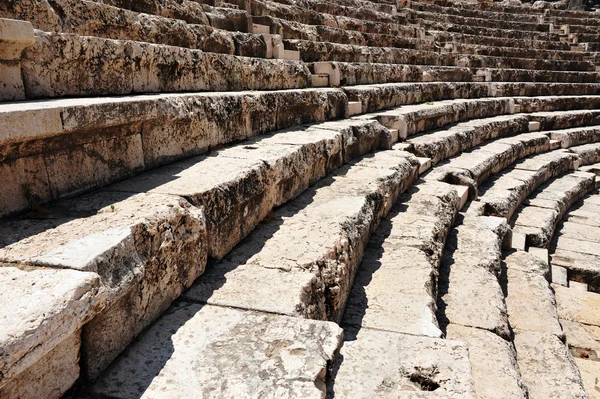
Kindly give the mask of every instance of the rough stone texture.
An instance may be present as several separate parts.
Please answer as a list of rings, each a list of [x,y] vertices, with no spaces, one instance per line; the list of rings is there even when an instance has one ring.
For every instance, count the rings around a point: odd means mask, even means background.
[[[553,334],[564,341],[565,336],[558,319],[556,300],[548,282],[550,271],[547,263],[524,251],[515,251],[504,258],[506,273],[505,300],[511,327],[516,334],[526,331],[548,334]]]
[[[510,218],[522,201],[538,187],[549,179],[563,174],[568,171],[573,169],[576,156],[563,150],[558,150],[533,156],[517,163],[514,167],[487,182],[480,187],[480,201],[485,207],[485,214]]]
[[[23,73],[27,98],[31,99],[51,97],[128,94],[134,93],[199,91],[258,90],[291,89],[310,87],[310,73],[307,67],[290,61],[235,57],[228,55],[176,47],[139,42],[106,39],[68,34],[45,33],[36,31],[36,44],[25,51],[23,62]]]
[[[600,141],[600,128],[596,126],[591,126],[589,127],[581,127],[545,132],[554,140],[560,140],[562,148],[566,148],[578,145],[586,144],[592,142]]]
[[[342,330],[333,323],[299,319],[220,307],[179,302],[175,305],[118,358],[90,389],[94,393],[120,399],[132,398],[173,398],[201,396],[207,398],[239,397],[290,398],[320,398],[324,397],[326,373],[341,344]]]
[[[516,214],[514,232],[526,235],[528,245],[539,247],[547,247],[554,234],[556,226],[567,210],[577,201],[593,189],[595,181],[595,174],[577,171],[560,177],[551,181],[542,187],[526,201],[527,206],[522,207]]]
[[[514,342],[517,354],[517,360],[522,377],[531,399],[568,398],[587,398],[579,371],[566,346],[555,335],[535,332],[522,332],[515,335]]]
[[[465,152],[453,158],[439,164],[426,178],[434,180],[456,182],[471,186],[473,191],[491,175],[497,173],[506,168],[520,158],[540,152],[546,152],[550,147],[548,136],[538,133],[524,133],[512,137],[496,140],[491,143],[474,148],[469,152]]]
[[[342,323],[348,333],[362,327],[436,337],[441,337],[442,333],[439,328],[435,315],[436,309],[437,279],[439,260],[444,241],[456,212],[458,198],[451,185],[423,183],[403,196],[388,218],[385,219],[370,240],[350,293]]]
[[[565,332],[568,346],[571,352],[575,358],[580,357],[582,353],[588,356],[593,360],[597,360],[600,354],[600,327],[598,326],[584,324],[574,321],[563,319],[561,319],[560,322]]]
[[[600,327],[600,295],[593,292],[583,291],[556,285],[552,285],[556,296],[558,313],[560,318],[585,324]]]
[[[2,263],[0,269],[0,282],[3,287],[9,287],[0,291],[1,312],[0,317],[0,375],[0,393],[5,393],[9,397],[31,397],[35,386],[40,389],[47,383],[49,397],[55,389],[64,392],[78,376],[78,354],[79,340],[77,332],[92,316],[103,308],[104,300],[100,287],[100,279],[96,273],[68,270],[61,270],[30,268],[19,269],[13,264]],[[56,385],[42,377],[47,371],[43,365],[56,363],[59,371],[59,364],[65,363],[70,365],[65,367],[65,375],[57,378]],[[32,391],[28,392],[27,384],[32,384]],[[56,348],[55,354],[49,354]]]
[[[475,397],[473,390],[473,379],[469,362],[467,345],[463,342],[379,331],[365,328],[360,330],[355,340],[345,341],[338,360],[339,368],[334,374],[335,382],[331,389],[336,398],[411,398],[430,397],[427,391],[437,386],[431,397],[453,397],[470,398]]]
[[[0,104],[0,128],[4,133],[0,149],[3,172],[9,183],[0,198],[0,215],[32,207],[32,202],[37,204],[99,186],[172,161],[206,152],[208,149],[266,132],[306,123],[333,119],[346,115],[347,98],[341,91],[329,89],[312,89],[260,92],[189,94],[163,94],[114,98],[98,98],[12,104]],[[75,161],[82,167],[75,169],[66,166]]]
[[[429,157],[435,163],[460,153],[482,143],[487,140],[511,134],[522,133],[527,131],[527,118],[520,116],[498,116],[493,118],[481,119],[460,123],[445,129],[428,133],[413,137],[408,140],[415,147],[415,155]]]
[[[170,305],[204,270],[207,258],[206,231],[203,213],[178,197],[152,194],[141,194],[130,197],[126,194],[98,193],[63,202],[50,210],[49,219],[17,221],[2,224],[3,247],[0,251],[0,257],[6,261],[18,261],[41,266],[72,269],[97,273],[100,277],[107,307],[83,328],[84,365],[89,376],[93,378],[116,357],[135,336]]]
[[[519,398],[523,399],[527,397],[521,378],[516,359],[516,353],[512,344],[492,333],[481,329],[449,324],[446,329],[446,338],[465,342],[468,344],[469,354],[475,389],[478,397],[483,399],[510,398]]]
[[[30,367],[0,387],[0,396],[8,398],[31,399],[41,398],[60,398],[70,388],[80,375],[79,360],[79,353],[81,341],[80,331],[77,331],[64,339],[55,347]]]
[[[319,319],[340,320],[353,279],[369,236],[389,210],[395,200],[417,177],[418,163],[414,157],[402,151],[390,150],[366,156],[339,169],[297,198],[273,212],[267,221],[258,227],[220,263],[210,268],[207,274],[186,294],[186,298],[211,304],[258,310]],[[303,245],[290,245],[290,238]],[[269,288],[256,290],[266,283]]]
[[[575,362],[580,372],[583,381],[583,385],[587,394],[590,399],[600,399],[600,362],[596,361],[583,359],[579,358],[574,358]]]
[[[495,333],[506,339],[510,339],[511,334],[509,330],[506,307],[503,294],[497,278],[500,273],[501,250],[508,227],[506,223],[496,218],[476,217],[465,220],[465,224],[455,227],[451,232],[445,249],[440,272],[438,302],[438,320],[443,324],[453,323],[465,326],[481,328]]]

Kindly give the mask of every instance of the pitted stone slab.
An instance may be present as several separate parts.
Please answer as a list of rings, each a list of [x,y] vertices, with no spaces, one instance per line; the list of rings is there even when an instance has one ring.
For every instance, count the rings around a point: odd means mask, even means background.
[[[379,331],[366,328],[360,330],[354,340],[344,342],[340,354],[339,365],[332,388],[336,398],[402,398],[455,397],[468,398],[475,397],[467,346],[464,342]],[[435,385],[440,386],[433,392],[422,392]]]
[[[572,353],[582,349],[591,352],[595,352],[596,356],[600,358],[600,326],[589,325],[564,319],[560,319],[560,322],[565,332],[567,345],[571,350]]]
[[[84,368],[92,379],[117,356],[135,336],[170,305],[204,271],[207,257],[206,232],[203,210],[193,207],[180,197],[155,194],[131,194],[101,192],[63,201],[52,208],[50,213],[57,225],[49,230],[46,221],[28,226],[30,230],[18,228],[19,220],[2,225],[3,239],[11,243],[0,250],[0,255],[3,259],[56,268],[95,272],[100,276],[107,307],[84,326],[83,335]]]
[[[469,356],[474,382],[475,391],[480,399],[497,399],[499,396],[503,398],[525,399],[527,396],[521,378],[516,359],[516,353],[512,344],[493,333],[476,328],[466,327],[450,323],[446,328],[446,338],[466,342],[469,349]]]
[[[292,201],[277,209],[225,258],[224,262],[214,265],[204,277],[186,294],[186,298],[211,304],[282,313],[320,319],[340,320],[353,277],[362,257],[369,235],[387,213],[395,199],[415,180],[418,166],[413,156],[402,151],[390,150],[369,155],[337,170],[331,175]],[[275,295],[269,290],[257,289],[256,280],[278,287],[274,289]],[[261,278],[247,277],[254,272]],[[252,295],[239,295],[243,291],[256,294]]]
[[[80,369],[79,365],[81,338],[81,331],[78,330],[67,337],[61,337],[61,341],[49,352],[27,369],[13,378],[0,383],[0,396],[8,398],[31,399],[60,397],[73,385],[80,375]]]
[[[533,332],[523,332],[516,334],[514,341],[518,363],[522,378],[531,399],[544,399],[553,398],[557,399],[570,398],[587,399],[579,371],[566,346],[561,342],[559,338],[552,334]]]
[[[558,314],[560,318],[589,325],[600,327],[600,294],[592,292],[578,290],[553,284],[553,288],[555,292],[557,304]]]
[[[474,218],[465,218],[465,224],[459,226],[452,230],[448,238],[440,271],[438,302],[438,318],[442,325],[452,323],[470,327],[475,327],[491,331],[507,339],[511,336],[508,325],[506,306],[501,288],[497,279],[500,273],[500,267],[502,243],[508,227],[504,221],[494,226],[491,219],[496,218],[476,217]]]
[[[487,140],[511,134],[523,133],[527,131],[527,118],[522,116],[504,115],[494,117],[481,119],[460,123],[448,128],[412,137],[408,141],[414,145],[415,154],[419,156],[424,156],[432,158],[432,162],[436,163],[476,146]]]
[[[400,240],[380,248],[367,248],[348,298],[342,324],[349,332],[362,328],[368,328],[441,338],[442,334],[435,316],[435,289],[437,271],[423,251],[412,247],[402,247],[402,241]],[[402,282],[400,288],[397,282]]]
[[[58,346],[66,339],[80,329],[82,325],[104,308],[105,298],[101,291],[100,277],[95,273],[70,270],[62,270],[31,268],[18,268],[13,264],[2,263],[0,269],[0,284],[5,288],[0,291],[0,326],[0,377],[0,387],[9,384],[16,378]],[[5,391],[0,388],[1,393],[18,393],[21,388],[16,386]],[[78,350],[77,349],[71,362],[77,364]]]
[[[515,251],[504,258],[507,272],[506,297],[506,303],[510,325],[516,334],[525,331],[553,334],[562,340],[566,338],[560,325],[556,308],[556,300],[547,280],[549,276],[549,267],[547,263],[524,251]]]
[[[597,361],[584,359],[575,357],[574,359],[577,366],[580,372],[585,390],[590,399],[600,399],[600,378],[598,377],[600,374],[600,362]]]
[[[300,319],[213,306],[178,302],[166,313],[113,363],[103,375],[90,388],[94,393],[120,399],[147,398],[173,398],[202,396],[207,398],[246,397],[258,396],[268,398],[322,398],[325,393],[325,378],[328,365],[334,358],[341,343],[342,330],[334,323]]]
[[[561,225],[560,234],[562,236],[578,240],[596,242],[600,242],[600,227],[590,226],[580,224],[567,221]]]

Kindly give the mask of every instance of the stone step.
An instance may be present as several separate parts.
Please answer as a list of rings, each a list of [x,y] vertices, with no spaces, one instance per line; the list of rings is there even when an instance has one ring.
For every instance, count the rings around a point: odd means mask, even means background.
[[[311,89],[282,91],[190,94],[162,94],[113,98],[72,99],[6,104],[0,104],[0,127],[7,135],[3,141],[3,174],[10,177],[11,184],[5,184],[0,209],[2,215],[29,208],[34,210],[50,200],[82,192],[182,158],[203,153],[210,149],[260,134],[301,124],[340,118],[347,115],[347,99],[342,91],[334,89]],[[79,169],[66,171],[72,159],[80,159]]]
[[[334,371],[334,384],[328,391],[337,398],[349,398],[364,399],[378,397],[413,398],[475,398],[468,345],[459,341],[417,336],[364,328],[359,331],[357,336],[347,337],[340,352],[339,369]],[[374,352],[380,355],[373,356]]]
[[[564,129],[581,126],[597,125],[600,124],[600,110],[588,109],[576,110],[560,112],[539,112],[529,115],[530,121],[535,121],[540,123],[540,130],[545,130]]]
[[[471,121],[459,123],[449,127],[427,132],[408,138],[407,142],[412,144],[414,153],[418,156],[426,156],[432,159],[434,164],[477,146],[485,141],[497,138],[525,132],[528,130],[528,119],[524,116],[502,115],[488,118],[476,119]]]
[[[426,11],[430,13],[435,13],[451,15],[455,15],[463,17],[482,18],[488,18],[492,20],[514,21],[534,23],[539,22],[539,17],[536,15],[527,14],[523,13],[519,14],[513,14],[502,12],[498,12],[483,10],[444,6],[420,2],[411,2],[411,8],[420,11]]]
[[[510,219],[520,204],[536,189],[551,178],[559,176],[575,168],[578,158],[575,154],[562,149],[532,156],[518,162],[511,168],[490,179],[479,187],[480,195],[477,206],[469,210],[475,213],[504,217]]]
[[[478,398],[487,399],[496,399],[498,396],[523,399],[527,398],[526,391],[522,381],[516,359],[516,354],[513,344],[505,340],[493,333],[479,328],[467,327],[456,324],[449,324],[446,328],[446,339],[462,341],[468,344],[469,354],[475,389]]]
[[[545,152],[555,149],[546,135],[539,133],[524,133],[509,137],[500,138],[476,147],[444,162],[440,163],[436,169],[426,176],[426,180],[432,180],[458,183],[468,186],[471,193],[471,198],[476,198],[479,186],[492,175],[498,173],[507,168],[518,160],[531,155]]]
[[[588,127],[579,127],[568,129],[545,131],[544,133],[548,135],[551,139],[560,141],[562,148],[566,148],[594,142],[600,141],[600,127],[596,126],[592,126]]]
[[[446,125],[471,119],[477,119],[513,113],[514,101],[509,98],[485,98],[483,99],[467,99],[445,100],[412,105],[407,105],[381,112],[367,114],[358,118],[365,119],[374,119],[388,128],[398,130],[400,139],[404,139],[417,133],[444,127]]]
[[[441,22],[430,19],[433,14],[429,14],[428,19],[420,18],[418,21],[420,25],[428,30],[446,31],[450,32],[474,35],[497,37],[501,37],[509,39],[548,41],[559,41],[559,35],[554,33],[549,33],[548,30],[540,32],[524,30],[513,30],[509,28],[500,28],[492,27],[487,20],[481,19],[479,25],[462,24],[450,22]]]
[[[180,301],[174,305],[113,363],[103,376],[85,390],[94,395],[131,399],[143,396],[176,397],[193,397],[202,392],[209,397],[295,396],[305,398],[324,398],[326,377],[342,342],[342,331],[335,323],[296,318]],[[191,377],[181,380],[182,374]]]
[[[487,330],[507,340],[511,339],[503,293],[498,280],[501,270],[502,250],[510,247],[510,229],[507,223],[500,218],[494,217],[464,217],[464,222],[450,231],[442,259],[438,284],[437,317],[443,332],[448,324],[455,324]]]
[[[341,325],[343,326],[348,336],[363,328],[439,338],[443,335],[435,318],[438,268],[446,236],[451,227],[458,208],[460,199],[455,186],[437,182],[421,182],[400,197],[398,202],[370,239],[350,293]],[[399,290],[396,281],[405,282]]]
[[[518,39],[514,38],[507,38],[495,36],[488,36],[477,34],[469,34],[465,33],[451,32],[444,30],[430,29],[426,31],[433,36],[434,40],[441,42],[451,42],[468,44],[492,46],[508,47],[527,48],[545,50],[556,50],[569,51],[572,46],[568,43],[564,43],[560,41],[544,40],[536,40],[529,38]]]
[[[506,303],[510,325],[517,336],[522,333],[529,332],[553,335],[564,342],[565,336],[558,319],[556,300],[549,284],[550,270],[548,262],[540,259],[530,253],[518,250],[507,255],[504,259],[504,266],[506,270]]]
[[[531,38],[538,38],[537,34],[546,34],[550,32],[548,23],[539,23],[539,21],[529,22],[520,21],[515,19],[510,21],[501,19],[493,19],[494,14],[489,14],[485,17],[480,16],[476,17],[464,16],[453,14],[449,14],[437,12],[421,11],[412,10],[410,17],[418,19],[420,23],[426,23],[433,22],[446,24],[450,26],[449,30],[452,30],[451,26],[455,25],[460,26],[465,26],[471,28],[488,28],[492,26],[497,30],[507,31],[512,32],[509,34],[524,33],[531,34]],[[503,36],[501,33],[497,36]]]
[[[319,319],[340,321],[353,279],[370,235],[390,209],[397,197],[417,178],[418,162],[408,153],[398,150],[376,152],[335,171],[332,175],[287,204],[275,210],[267,221],[259,226],[221,262],[212,266],[204,276],[184,295],[185,299],[202,303]],[[289,246],[290,237],[295,237],[299,245]]]
[[[424,82],[422,83],[394,83],[352,86],[344,87],[344,92],[348,97],[350,101],[362,101],[364,112],[375,112],[387,108],[391,108],[409,104],[461,98],[465,99],[487,97],[519,97],[523,96],[532,97],[544,96],[553,97],[547,107],[542,109],[537,108],[541,101],[536,98],[531,99],[521,98],[515,100],[521,107],[521,112],[535,112],[543,110],[551,111],[557,109],[574,109],[587,108],[584,101],[593,100],[600,91],[600,84],[590,84],[507,82],[482,83],[478,82]],[[590,97],[581,101],[574,99],[573,95],[577,96]],[[563,104],[571,103],[575,105],[563,107]],[[567,96],[561,98],[556,96]]]
[[[0,395],[8,398],[59,397],[76,381],[80,374],[79,365],[80,329],[97,309],[103,306],[99,276],[95,273],[69,270],[37,269],[19,265],[2,263],[0,267],[0,285],[12,288],[1,290],[0,301],[2,305],[0,316],[3,326],[0,338],[2,342],[2,356],[0,386]],[[52,368],[53,372],[48,372],[48,367]]]
[[[558,395],[558,397],[587,398],[579,371],[567,348],[554,334],[534,332],[523,332],[515,335],[514,343],[517,354],[517,360],[524,384],[528,389],[529,399],[541,399],[551,397],[551,395]]]
[[[520,209],[518,209],[513,217],[513,234],[525,235],[525,242],[526,246],[546,248],[549,244],[554,234],[557,225],[570,207],[593,189],[595,184],[595,174],[578,171],[565,175],[553,180],[541,187],[526,200]]]
[[[112,40],[94,37],[36,31],[36,43],[24,52],[21,69],[24,81],[24,91],[26,99],[73,96],[123,95],[138,93],[198,91],[261,90],[275,90],[311,87],[311,75],[307,67],[297,62],[233,56],[177,47],[130,41]],[[169,71],[165,71],[165,65],[169,65]],[[82,77],[73,81],[73,76]],[[250,54],[257,57],[261,54]]]
[[[428,65],[468,67],[472,68],[495,67],[499,65],[505,68],[570,71],[595,71],[594,65],[587,61],[551,60],[541,59],[502,57],[479,55],[469,55],[431,52],[427,51],[389,47],[372,47],[325,42],[321,42],[297,39],[284,39],[285,48],[300,50],[300,58],[306,62],[323,62],[327,61],[348,62],[357,62]]]
[[[26,217],[1,222],[2,246],[0,258],[14,265],[21,263],[59,269],[74,269],[95,276],[100,283],[98,304],[81,317],[84,321],[72,325],[76,330],[83,325],[82,371],[86,378],[95,378],[127,345],[143,329],[166,309],[204,270],[207,257],[222,257],[258,224],[273,208],[291,199],[327,173],[358,156],[378,149],[386,140],[381,136],[388,131],[373,121],[332,122],[292,129],[222,150],[215,154],[187,160],[112,186],[100,192],[63,201],[45,210],[43,219]],[[416,177],[418,162],[409,154],[398,150],[368,157],[346,169],[348,181],[364,189],[366,181],[360,177],[373,178],[372,187],[379,199],[373,203],[373,192],[363,199],[361,211],[374,223],[372,212],[385,212],[391,205],[390,201]],[[347,198],[355,199],[362,190],[346,186]],[[388,169],[384,164],[390,160],[396,160],[398,169]],[[345,180],[337,185],[343,193]],[[32,365],[39,358],[32,358],[26,365]],[[23,337],[27,345],[32,338]]]

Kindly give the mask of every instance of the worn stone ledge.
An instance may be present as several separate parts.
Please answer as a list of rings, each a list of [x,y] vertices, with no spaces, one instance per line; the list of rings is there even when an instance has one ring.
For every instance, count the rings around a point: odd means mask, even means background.
[[[340,320],[354,277],[370,235],[390,209],[396,198],[418,177],[418,162],[411,154],[399,150],[388,150],[366,156],[334,171],[331,175],[292,201],[274,211],[269,220],[259,226],[221,262],[215,265],[184,295],[187,299],[204,303],[319,319]],[[303,245],[289,246],[290,236]]]
[[[38,267],[78,270],[82,277],[92,273],[98,276],[102,284],[99,290],[105,309],[88,309],[85,314],[86,320],[90,320],[83,328],[83,360],[84,374],[94,379],[141,330],[162,313],[204,270],[207,258],[207,235],[203,210],[192,207],[180,197],[152,194],[96,193],[64,201],[49,209],[44,219],[19,219],[2,223],[2,247],[0,257],[2,261],[23,263]],[[61,329],[49,328],[58,333]],[[72,323],[74,328],[78,328],[77,323]]]
[[[186,48],[68,34],[48,33],[36,31],[36,43],[25,51],[22,66],[25,94],[28,99],[80,96],[122,95],[138,93],[199,91],[222,91],[300,89],[311,86],[309,69],[300,63],[282,60],[271,60],[211,53]]]
[[[580,172],[575,172],[560,177],[551,181],[536,192],[528,197],[524,204],[515,214],[513,224],[515,233],[522,234],[526,236],[526,245],[544,248],[548,246],[553,236],[557,225],[571,206],[595,188],[595,174]]]
[[[29,22],[11,19],[0,18],[0,86],[2,89],[0,92],[0,101],[8,101],[21,100],[25,99],[25,93],[21,71],[21,58],[23,50],[34,43],[32,24]]]
[[[289,317],[185,302],[181,301],[174,305],[110,366],[100,379],[85,390],[95,395],[132,399],[144,396],[167,397],[194,397],[198,395],[211,398],[228,397],[277,397],[322,399],[325,395],[325,384],[328,371],[332,367],[342,342],[342,330],[335,323],[311,320],[301,320]],[[181,380],[182,374],[192,377]]]
[[[38,205],[53,199],[87,190],[175,160],[203,153],[212,148],[267,132],[301,124],[334,119],[347,116],[347,97],[338,89],[312,89],[265,92],[212,93],[198,94],[164,94],[110,98],[70,99],[0,105],[0,129],[3,133],[0,152],[3,173],[11,178],[3,193],[0,209],[2,215],[31,207],[31,201]],[[64,168],[77,157],[80,169]]]
[[[357,272],[349,297],[342,322],[347,334],[366,328],[433,337],[442,337],[435,315],[436,309],[437,279],[439,264],[446,236],[452,225],[458,206],[459,198],[454,187],[448,184],[433,182],[427,183],[423,182],[416,185],[403,194],[389,216],[383,221],[370,240],[360,267]],[[398,288],[397,281],[402,281],[402,288]]]
[[[510,219],[520,204],[536,189],[551,178],[559,176],[575,168],[578,157],[574,154],[563,150],[556,150],[550,152],[532,156],[516,163],[514,167],[493,178],[484,183],[480,188],[479,206],[484,214],[498,216]]]

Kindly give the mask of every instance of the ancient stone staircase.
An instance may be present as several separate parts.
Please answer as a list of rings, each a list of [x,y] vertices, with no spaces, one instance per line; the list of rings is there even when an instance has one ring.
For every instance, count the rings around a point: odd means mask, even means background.
[[[598,398],[600,319],[597,315],[598,289],[597,184],[600,156],[599,17],[592,13],[483,3],[341,0],[334,3],[317,0],[280,1],[112,0],[14,0],[0,4],[0,133],[2,184],[0,199],[0,397],[13,398],[349,398]]]

